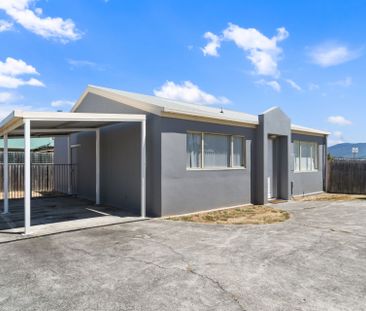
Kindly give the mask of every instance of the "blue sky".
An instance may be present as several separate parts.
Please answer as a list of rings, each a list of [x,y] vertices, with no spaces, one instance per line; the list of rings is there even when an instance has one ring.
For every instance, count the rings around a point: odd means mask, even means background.
[[[60,1],[0,0],[0,116],[2,117],[13,109],[67,111],[89,83],[141,93],[151,94],[257,114],[272,106],[280,106],[296,124],[332,131],[330,142],[365,142],[366,88],[365,59],[366,1],[158,1],[102,0],[76,1],[66,0]]]

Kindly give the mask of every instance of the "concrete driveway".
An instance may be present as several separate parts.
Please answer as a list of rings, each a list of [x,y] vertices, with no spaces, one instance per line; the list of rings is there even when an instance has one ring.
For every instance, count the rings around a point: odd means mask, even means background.
[[[206,225],[155,220],[78,231],[0,244],[0,310],[9,310],[292,310],[366,310],[366,201],[347,202],[294,202],[275,205],[291,212],[292,218],[284,223],[269,225]]]

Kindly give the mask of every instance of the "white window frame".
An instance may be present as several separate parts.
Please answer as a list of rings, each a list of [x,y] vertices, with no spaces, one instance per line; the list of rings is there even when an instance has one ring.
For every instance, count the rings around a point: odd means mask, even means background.
[[[211,132],[191,131],[187,131],[187,134],[200,134],[201,136],[201,167],[195,168],[187,167],[186,165],[186,169],[191,171],[214,170],[242,170],[246,169],[246,141],[245,136],[241,135],[235,135],[220,133]],[[230,166],[226,167],[205,167],[204,158],[204,138],[205,134],[212,135],[218,135],[225,136],[230,138]],[[241,138],[243,142],[242,145],[243,151],[242,149],[243,155],[243,166],[233,166],[233,161],[234,141],[234,137],[238,137]],[[187,140],[188,139],[188,135],[186,135],[186,140]],[[186,141],[186,145],[187,145],[187,141]]]
[[[298,143],[298,148],[299,148],[298,152],[299,156],[299,169],[297,169],[296,164],[296,154],[294,149],[293,151],[293,158],[294,172],[297,173],[316,172],[320,171],[319,170],[319,145],[317,142],[294,140],[293,143],[293,148],[295,148],[296,143]],[[301,166],[302,146],[302,145],[306,145],[305,144],[309,145],[309,144],[314,146],[315,148],[315,168],[311,170],[307,169],[303,169]]]

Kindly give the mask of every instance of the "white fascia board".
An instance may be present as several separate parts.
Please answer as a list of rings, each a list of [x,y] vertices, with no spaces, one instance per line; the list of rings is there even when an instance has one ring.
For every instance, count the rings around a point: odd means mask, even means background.
[[[97,113],[92,113],[54,112],[21,112],[21,114],[15,116],[24,119],[28,119],[32,121],[54,121],[69,122],[76,121],[84,122],[82,121],[97,122],[121,122],[126,121],[137,122],[141,121],[146,120],[146,116],[142,114],[119,114]]]
[[[302,134],[312,135],[323,136],[327,136],[331,134],[330,132],[320,130],[309,128],[304,127],[296,125],[291,125],[291,131],[295,133]]]
[[[71,112],[76,112],[77,109],[83,101],[86,96],[90,93],[115,101],[128,106],[157,115],[160,115],[163,107],[158,106],[148,103],[134,99],[128,97],[121,94],[100,88],[95,86],[89,85],[82,95],[75,104],[71,110]]]

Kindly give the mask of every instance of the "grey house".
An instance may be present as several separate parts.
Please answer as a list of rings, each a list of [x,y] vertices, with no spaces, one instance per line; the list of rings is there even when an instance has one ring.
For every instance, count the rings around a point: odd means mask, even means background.
[[[289,199],[293,196],[322,192],[325,186],[325,167],[327,144],[327,132],[303,127],[292,124],[290,118],[279,108],[271,108],[259,116],[179,102],[167,99],[93,86],[89,86],[72,109],[72,113],[101,113],[146,115],[146,211],[148,216],[164,216],[240,205],[252,203],[263,204],[272,199]],[[100,203],[139,211],[141,204],[141,127],[139,123],[130,122],[109,125],[100,129]],[[96,141],[94,132],[81,132],[72,135],[67,139],[61,136],[55,140],[55,163],[66,163],[67,154],[71,154],[71,162],[77,165],[77,195],[96,201],[95,184],[95,147]]]

